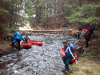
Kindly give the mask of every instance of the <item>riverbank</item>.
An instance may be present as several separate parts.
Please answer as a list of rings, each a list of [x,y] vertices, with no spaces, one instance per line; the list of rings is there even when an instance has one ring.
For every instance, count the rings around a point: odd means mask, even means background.
[[[11,46],[11,41],[9,41],[1,40],[0,45],[0,56],[11,53],[15,51]]]
[[[100,66],[99,68],[100,64],[100,49],[99,51],[100,47],[100,31],[96,30],[94,33],[95,35],[92,40],[89,41],[89,47],[84,49],[84,52],[83,53],[79,55],[78,60],[78,64],[75,64],[74,62],[74,65],[73,63],[70,71],[70,75],[100,75]],[[85,47],[85,44],[83,44],[82,47]]]
[[[91,38],[89,42],[89,47],[84,49],[84,51],[81,55],[80,51],[78,54],[78,64],[74,64],[76,63],[72,64],[70,71],[70,74],[68,75],[100,75],[100,66],[99,68],[100,64],[100,49],[99,51],[100,47],[100,31],[99,26],[94,32],[95,35],[92,40]],[[78,37],[78,33],[79,34],[81,33],[77,30],[79,29],[76,29],[72,28],[70,32],[67,32],[65,31],[67,30],[63,31],[67,33],[64,34],[69,35],[75,37],[79,38]],[[83,50],[81,49],[85,47],[85,42],[83,45],[82,44],[80,49],[77,50]],[[87,29],[88,29],[88,25],[87,27],[83,27]],[[86,41],[82,41],[84,42]]]

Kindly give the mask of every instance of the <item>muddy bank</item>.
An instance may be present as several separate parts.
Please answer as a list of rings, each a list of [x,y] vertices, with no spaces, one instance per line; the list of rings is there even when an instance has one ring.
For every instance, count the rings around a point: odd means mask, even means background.
[[[8,54],[14,52],[16,52],[16,49],[12,48],[11,43],[11,41],[7,41],[3,40],[0,42],[0,56]]]

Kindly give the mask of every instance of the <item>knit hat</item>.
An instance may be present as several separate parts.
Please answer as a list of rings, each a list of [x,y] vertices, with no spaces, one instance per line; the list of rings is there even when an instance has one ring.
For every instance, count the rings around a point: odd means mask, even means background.
[[[63,40],[63,43],[69,43],[65,40]]]

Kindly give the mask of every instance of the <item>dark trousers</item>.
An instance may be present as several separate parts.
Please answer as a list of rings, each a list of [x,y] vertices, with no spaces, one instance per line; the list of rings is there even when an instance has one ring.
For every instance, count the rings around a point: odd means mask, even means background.
[[[68,71],[69,67],[68,65],[71,59],[71,57],[66,57],[68,58],[64,57],[62,59],[65,65],[65,69],[67,69]]]
[[[89,34],[92,36],[89,38],[93,38],[94,36],[94,32]]]
[[[15,40],[18,42],[18,50],[20,50],[20,40],[18,39]],[[12,46],[15,47],[14,44],[14,42],[12,42]]]
[[[85,37],[86,43],[86,49],[88,47],[88,43],[90,38],[91,38],[91,34],[89,34]]]
[[[14,47],[14,42],[12,42],[12,46]]]
[[[20,40],[18,39],[15,40],[18,42],[18,50],[20,50]]]

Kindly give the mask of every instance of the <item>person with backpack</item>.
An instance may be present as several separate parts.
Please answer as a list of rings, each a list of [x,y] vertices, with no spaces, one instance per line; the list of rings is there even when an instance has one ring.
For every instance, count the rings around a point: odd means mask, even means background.
[[[88,47],[88,43],[91,36],[91,35],[88,30],[84,29],[81,29],[80,27],[79,31],[81,32],[79,41],[81,41],[82,38],[85,37],[86,43],[86,49]]]
[[[20,42],[23,40],[20,33],[18,32],[16,32],[12,35],[14,35],[11,40],[13,48],[14,46],[15,48],[14,43],[18,42],[18,50],[20,50]]]
[[[65,69],[61,71],[65,71],[64,70],[66,71],[66,69],[69,73],[69,66],[68,65],[71,59],[73,58],[75,61],[77,65],[77,60],[74,54],[75,52],[75,50],[73,44],[69,42],[65,41],[63,41],[64,46],[65,50],[65,55],[66,56],[62,57],[62,59],[65,65]]]

